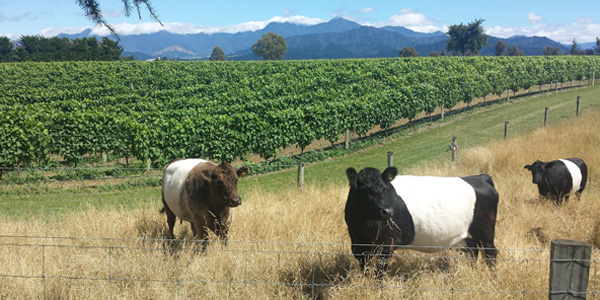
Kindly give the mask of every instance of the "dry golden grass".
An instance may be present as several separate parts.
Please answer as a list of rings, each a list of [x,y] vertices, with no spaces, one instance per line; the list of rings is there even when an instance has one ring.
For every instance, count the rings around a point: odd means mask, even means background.
[[[551,127],[539,129],[529,134],[471,149],[461,150],[457,163],[416,168],[406,173],[448,176],[459,176],[482,173],[491,174],[500,195],[496,242],[500,252],[496,268],[492,272],[481,260],[474,263],[457,251],[447,250],[430,256],[409,250],[398,250],[392,260],[389,274],[382,279],[363,275],[350,252],[349,239],[343,217],[343,211],[348,189],[346,185],[334,185],[321,189],[307,186],[302,194],[294,189],[277,193],[265,193],[258,189],[245,191],[244,204],[236,209],[229,245],[225,246],[213,236],[207,252],[198,253],[187,224],[176,224],[176,235],[184,240],[175,244],[159,240],[166,236],[165,217],[157,212],[161,206],[159,197],[148,199],[148,206],[136,209],[116,208],[110,212],[91,207],[65,215],[55,221],[0,219],[0,299],[298,299],[523,299],[547,298],[549,263],[549,240],[563,238],[590,242],[596,251],[600,245],[600,194],[595,180],[599,177],[600,153],[600,122],[592,113]],[[559,206],[539,198],[529,172],[522,167],[538,159],[549,160],[574,156],[582,157],[589,166],[589,181],[580,201],[572,200]],[[599,285],[593,264],[590,291]]]

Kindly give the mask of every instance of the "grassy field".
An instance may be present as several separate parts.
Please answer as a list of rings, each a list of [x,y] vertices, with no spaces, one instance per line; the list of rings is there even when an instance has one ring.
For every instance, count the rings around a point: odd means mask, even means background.
[[[244,204],[236,209],[228,247],[212,240],[207,253],[196,253],[188,224],[176,224],[176,235],[186,241],[173,245],[161,240],[166,236],[165,216],[158,213],[160,206],[160,188],[143,188],[120,191],[68,193],[12,196],[3,198],[0,219],[0,299],[107,299],[349,299],[353,298],[368,299],[498,299],[515,298],[535,299],[547,297],[548,279],[549,240],[559,238],[573,239],[591,243],[596,251],[600,245],[600,190],[595,182],[600,174],[600,107],[599,87],[593,87],[523,99],[475,110],[394,135],[384,144],[358,153],[306,167],[306,187],[301,194],[295,187],[295,170],[247,178],[239,182]],[[343,217],[343,209],[348,191],[344,170],[350,166],[360,169],[367,166],[385,168],[387,151],[393,151],[401,173],[452,176],[486,173],[492,175],[500,195],[496,240],[500,252],[496,270],[490,271],[483,262],[472,263],[455,251],[447,250],[432,256],[408,250],[398,250],[391,264],[390,273],[381,280],[362,274],[350,252],[349,239]],[[590,172],[588,186],[580,201],[570,201],[560,206],[539,199],[530,174],[522,167],[538,159],[544,160],[577,156],[587,161]],[[452,136],[457,136],[460,149],[456,164],[450,164],[450,154],[445,150]],[[591,291],[600,286],[595,261],[589,285]],[[543,124],[543,113],[546,106],[550,107],[550,126],[535,129]],[[582,115],[575,119],[575,97],[582,96]],[[509,138],[503,141],[504,121],[509,121]],[[594,251],[593,259],[598,261],[600,254]]]

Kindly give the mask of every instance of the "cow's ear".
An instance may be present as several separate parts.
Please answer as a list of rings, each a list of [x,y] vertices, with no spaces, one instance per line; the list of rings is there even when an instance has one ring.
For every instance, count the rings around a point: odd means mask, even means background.
[[[237,171],[237,175],[238,177],[242,177],[246,176],[249,172],[249,168],[248,168],[244,166],[240,168]]]
[[[356,182],[357,172],[354,168],[351,167],[347,169],[346,172],[349,182],[349,183],[351,187],[355,187],[356,186]]]
[[[214,173],[210,170],[203,170],[200,174],[203,180],[207,182],[210,182],[212,179],[212,173]]]
[[[387,167],[382,174],[382,178],[383,180],[388,182],[393,180],[396,176],[398,173],[397,168],[395,167]]]
[[[525,165],[524,168],[530,170],[532,170],[532,166],[530,165]]]
[[[206,170],[203,172],[206,177],[208,181],[215,182],[219,181],[220,179],[219,172],[216,171],[216,169],[211,169],[213,170]]]

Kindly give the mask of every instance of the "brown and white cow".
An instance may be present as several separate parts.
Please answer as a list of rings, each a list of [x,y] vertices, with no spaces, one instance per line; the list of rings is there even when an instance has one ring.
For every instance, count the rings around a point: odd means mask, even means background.
[[[162,194],[163,207],[160,211],[166,213],[169,230],[169,235],[171,239],[175,238],[173,230],[177,216],[184,221],[190,222],[194,237],[203,240],[203,250],[207,246],[208,229],[213,231],[227,243],[227,237],[232,217],[231,208],[241,204],[241,198],[237,191],[238,178],[245,176],[250,171],[246,166],[237,170],[229,164],[224,162],[218,165],[212,162],[200,159],[179,159],[171,162],[165,167],[163,175]]]

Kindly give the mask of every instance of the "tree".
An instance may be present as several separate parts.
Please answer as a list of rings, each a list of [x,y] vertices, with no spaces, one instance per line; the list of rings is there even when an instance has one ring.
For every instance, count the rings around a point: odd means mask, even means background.
[[[579,55],[580,53],[576,39],[573,39],[571,48],[569,52],[572,55]]]
[[[9,38],[5,37],[0,37],[0,62],[8,62],[13,61],[12,53],[13,49],[13,45]]]
[[[487,45],[488,37],[484,32],[482,25],[483,19],[478,19],[466,25],[461,24],[459,25],[451,25],[449,28],[447,33],[450,37],[447,41],[447,47],[449,52],[458,52],[464,55],[469,52],[475,55],[479,54],[482,47]]]
[[[257,43],[252,46],[252,50],[256,56],[262,56],[266,60],[281,60],[287,52],[287,47],[286,42],[284,38],[272,32],[270,32],[263,35],[261,39],[257,40]]]
[[[594,53],[596,54],[600,54],[600,38],[597,37],[596,40],[596,46],[594,48]]]
[[[86,17],[98,25],[103,25],[107,27],[113,35],[117,36],[115,30],[107,23],[102,14],[102,9],[101,11],[100,5],[97,0],[76,0],[76,2],[81,8],[83,10]],[[140,8],[143,4],[147,9],[153,19],[158,22],[162,25],[162,23],[159,19],[151,4],[151,0],[121,0],[124,5],[124,13],[127,18],[133,13],[133,6],[135,8],[140,19],[141,19],[141,13]]]
[[[524,54],[517,46],[513,45],[508,48],[508,52],[507,50],[509,56],[524,56]]]
[[[429,56],[432,57],[439,57],[440,55],[440,53],[436,51],[433,51],[429,53]]]
[[[500,40],[495,44],[495,56],[502,56],[507,47],[507,45],[504,41]]]
[[[401,57],[418,57],[421,55],[412,47],[404,47],[404,48],[400,50],[399,55]]]
[[[558,47],[554,47],[548,46],[543,50],[543,55],[547,56],[554,55],[559,55],[560,53],[560,49]]]
[[[215,46],[217,47],[214,47],[213,51],[209,59],[211,61],[224,61],[226,60],[226,56],[223,50],[219,46]]]
[[[107,37],[103,37],[101,44],[100,56],[97,60],[110,61],[114,61],[119,60],[121,55],[123,51],[123,47],[119,46],[117,41],[112,40]]]

